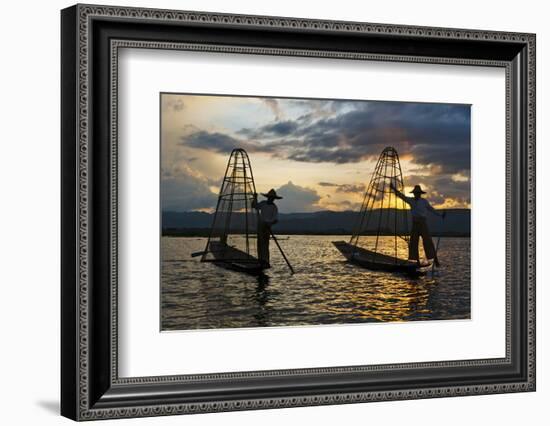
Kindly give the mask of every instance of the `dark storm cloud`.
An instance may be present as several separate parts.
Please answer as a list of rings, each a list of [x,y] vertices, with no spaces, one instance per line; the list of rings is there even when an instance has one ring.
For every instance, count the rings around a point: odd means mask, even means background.
[[[286,120],[288,121],[283,121],[268,125],[262,127],[262,131],[266,133],[275,135],[280,136],[287,136],[293,133],[298,129],[298,123],[292,121]]]
[[[238,139],[227,134],[216,132],[209,132],[200,130],[190,134],[181,139],[181,144],[187,146],[225,154],[230,152],[236,148],[242,148],[250,152],[273,152],[274,146],[268,145],[263,145],[255,142],[242,139]]]
[[[298,128],[293,136],[302,138],[302,145],[289,154],[289,158],[299,161],[345,163],[356,162],[369,158],[376,158],[385,146],[395,146],[401,155],[411,154],[418,164],[441,164],[450,173],[470,168],[470,110],[468,106],[458,105],[383,103],[358,104],[358,108],[332,117],[319,120],[310,125]]]
[[[278,121],[255,129],[247,128],[238,131],[239,138],[227,134],[198,131],[182,139],[184,145],[227,153],[237,146],[251,151],[269,153],[277,157],[303,162],[328,162],[340,164],[357,162],[367,159],[376,159],[385,146],[394,146],[401,156],[409,155],[414,157],[414,162],[420,165],[436,164],[441,166],[441,173],[456,173],[470,168],[470,107],[465,105],[431,104],[388,102],[345,102],[345,107],[331,106],[332,114],[313,120],[313,115],[292,120]]]
[[[240,148],[244,149],[250,153],[266,153],[279,158],[287,158],[285,154],[289,149],[300,144],[300,141],[291,139],[279,139],[269,143],[260,143],[256,141],[242,138],[238,138],[219,132],[209,132],[201,130],[197,131],[185,136],[180,139],[180,144],[189,147],[202,149],[223,154],[229,154],[233,149]]]
[[[239,134],[247,137],[254,138],[261,138],[284,137],[291,135],[298,129],[299,125],[297,121],[285,120],[287,121],[280,121],[263,126],[258,129],[245,128],[238,131]]]
[[[239,146],[241,142],[226,134],[216,132],[212,133],[204,131],[198,131],[183,138],[182,143],[191,147],[220,152],[231,152],[231,150]]]

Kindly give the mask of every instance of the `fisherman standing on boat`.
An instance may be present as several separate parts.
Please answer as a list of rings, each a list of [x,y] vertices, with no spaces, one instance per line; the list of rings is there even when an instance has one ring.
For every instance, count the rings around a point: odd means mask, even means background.
[[[251,207],[257,209],[258,213],[257,247],[258,257],[260,261],[269,267],[270,256],[269,249],[269,243],[271,231],[271,227],[278,222],[278,209],[274,202],[277,199],[282,199],[282,197],[278,196],[275,190],[271,189],[268,193],[262,193],[262,195],[268,199],[260,202],[257,199],[257,194],[254,194],[254,198]]]
[[[392,182],[389,186],[394,193],[411,207],[412,222],[412,226],[409,244],[409,259],[414,260],[420,263],[419,256],[419,237],[421,236],[426,257],[433,260],[435,265],[439,267],[440,265],[437,255],[427,224],[427,213],[430,212],[433,214],[444,218],[446,214],[445,212],[440,213],[435,210],[426,199],[422,199],[422,194],[427,194],[422,189],[420,185],[415,185],[411,192],[415,197],[408,197],[396,188]]]

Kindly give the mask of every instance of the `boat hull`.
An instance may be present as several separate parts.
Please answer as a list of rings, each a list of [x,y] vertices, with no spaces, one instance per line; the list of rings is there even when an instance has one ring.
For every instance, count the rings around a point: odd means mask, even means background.
[[[419,264],[413,261],[401,259],[375,252],[359,247],[355,246],[343,241],[333,241],[333,244],[349,262],[370,270],[411,274],[417,275],[422,273],[432,265],[428,262]]]
[[[211,262],[222,268],[245,273],[252,275],[261,275],[269,266],[262,262],[258,259],[238,249],[219,242],[215,242],[211,241],[209,245],[209,252],[213,255],[211,260],[203,260],[201,261]]]

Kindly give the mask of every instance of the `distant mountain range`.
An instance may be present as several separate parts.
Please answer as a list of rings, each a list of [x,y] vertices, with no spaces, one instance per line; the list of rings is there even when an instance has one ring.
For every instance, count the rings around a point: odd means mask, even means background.
[[[272,229],[278,234],[331,235],[348,235],[352,233],[353,229],[359,218],[359,213],[350,211],[339,212],[329,211],[321,211],[310,213],[279,213],[279,221]],[[202,212],[173,212],[167,211],[162,213],[162,225],[163,235],[180,236],[208,236],[212,224],[214,214]],[[471,216],[469,209],[446,209],[447,213],[444,223],[440,218],[429,214],[428,224],[433,235],[470,237]],[[378,216],[381,210],[376,210],[366,233],[376,233],[378,226]],[[383,209],[382,213],[384,218],[389,214],[391,225],[394,221],[396,212],[399,218],[404,214],[404,210],[399,211]],[[235,229],[244,229],[244,215],[235,215],[232,219],[232,223]],[[382,229],[381,235],[393,233],[394,226],[390,229]],[[397,227],[400,234],[405,231],[403,225]]]

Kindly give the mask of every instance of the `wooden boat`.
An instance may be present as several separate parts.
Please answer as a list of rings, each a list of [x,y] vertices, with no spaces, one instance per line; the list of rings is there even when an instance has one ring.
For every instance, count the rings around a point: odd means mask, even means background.
[[[430,261],[419,264],[417,262],[398,258],[369,250],[364,248],[358,247],[344,241],[333,241],[334,246],[341,252],[348,261],[357,265],[371,270],[391,272],[396,272],[410,274],[418,274],[423,272],[423,269],[428,269],[431,265]]]
[[[372,270],[413,274],[421,274],[425,268],[432,265],[428,262],[420,263],[397,257],[408,245],[410,239],[409,232],[409,209],[402,196],[398,198],[397,193],[403,194],[404,186],[402,171],[397,151],[392,147],[386,147],[381,153],[370,181],[367,187],[356,225],[349,242],[339,241],[333,241],[334,245],[348,261],[365,268]],[[391,238],[391,244],[383,244],[381,238]],[[368,246],[373,250],[364,248]]]
[[[241,250],[223,243],[215,241],[211,241],[209,246],[212,256],[212,260],[203,260],[207,262],[209,261],[218,266],[228,269],[253,275],[260,275],[264,273],[262,272],[270,266]]]
[[[201,261],[213,263],[220,267],[253,275],[261,275],[269,265],[254,256],[256,244],[255,237],[256,233],[257,213],[252,207],[256,190],[249,158],[245,150],[237,148],[232,151],[229,158],[220,190],[209,237],[205,249],[202,253]]]

